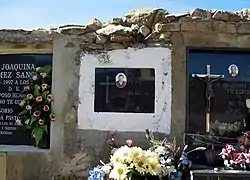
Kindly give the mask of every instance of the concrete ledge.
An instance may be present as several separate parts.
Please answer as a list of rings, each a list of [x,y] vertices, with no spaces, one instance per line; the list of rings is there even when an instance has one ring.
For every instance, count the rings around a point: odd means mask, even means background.
[[[85,177],[79,177],[71,176],[57,175],[58,176],[54,176],[53,179],[54,180],[86,180],[89,178]]]
[[[9,153],[7,152],[29,152],[33,153],[31,152],[37,153],[35,152],[39,153],[43,152],[45,153],[49,152],[49,149],[40,149],[36,147],[30,146],[26,146],[10,145],[0,145],[0,152],[4,153],[3,152]]]

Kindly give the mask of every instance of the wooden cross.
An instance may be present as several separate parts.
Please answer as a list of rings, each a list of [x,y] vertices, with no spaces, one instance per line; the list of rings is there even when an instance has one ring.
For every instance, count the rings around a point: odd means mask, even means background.
[[[225,75],[212,75],[210,71],[211,69],[210,65],[207,65],[206,71],[207,70],[206,74],[192,74],[192,77],[197,78],[206,83],[206,116],[206,132],[209,132],[210,128],[210,123],[211,103],[211,99],[214,95],[214,93],[212,87],[212,83],[225,77],[223,76]]]
[[[106,90],[105,103],[108,104],[109,102],[109,85],[115,85],[114,81],[113,83],[109,82],[109,76],[106,76],[106,82],[103,82],[99,84],[101,85],[105,85],[106,86]]]

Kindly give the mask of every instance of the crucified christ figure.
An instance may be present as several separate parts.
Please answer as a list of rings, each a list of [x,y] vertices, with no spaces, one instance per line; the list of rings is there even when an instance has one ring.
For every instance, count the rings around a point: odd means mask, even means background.
[[[200,80],[206,83],[206,89],[205,93],[206,101],[206,132],[209,132],[210,128],[210,122],[211,104],[211,98],[214,97],[214,92],[212,87],[212,83],[221,79],[224,78],[224,75],[212,75],[210,72],[210,65],[207,65],[207,74],[192,74],[192,77],[198,78]]]

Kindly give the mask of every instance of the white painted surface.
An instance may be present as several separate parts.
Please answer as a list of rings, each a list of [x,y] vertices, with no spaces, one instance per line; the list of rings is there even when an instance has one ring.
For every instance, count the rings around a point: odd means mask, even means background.
[[[158,48],[131,49],[117,50],[108,52],[109,60],[107,60],[106,55],[100,55],[86,54],[82,58],[80,70],[80,78],[79,93],[80,103],[78,107],[78,125],[79,129],[98,130],[104,130],[111,131],[109,130],[126,131],[143,132],[147,129],[168,134],[170,133],[171,119],[171,98],[172,94],[171,79],[171,50],[167,48],[162,48],[156,47]],[[95,76],[94,72],[96,67],[106,67],[129,68],[155,68],[155,113],[150,114],[140,113],[118,113],[94,112],[94,92]]]

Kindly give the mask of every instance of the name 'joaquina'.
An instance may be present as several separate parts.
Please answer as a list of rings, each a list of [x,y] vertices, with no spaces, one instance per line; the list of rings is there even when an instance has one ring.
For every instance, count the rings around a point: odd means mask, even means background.
[[[25,70],[23,71],[28,70],[32,70],[32,71],[36,69],[35,66],[35,64],[2,64],[1,68],[0,69],[3,71],[14,71],[12,70],[16,71],[20,71]]]

